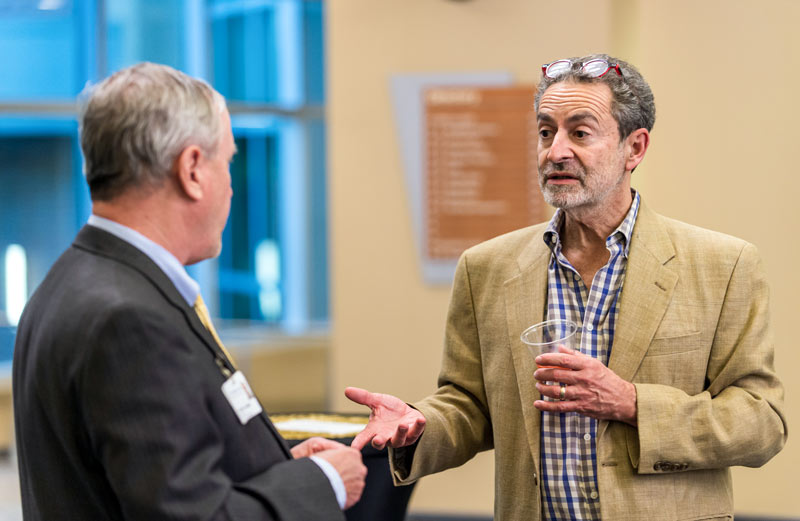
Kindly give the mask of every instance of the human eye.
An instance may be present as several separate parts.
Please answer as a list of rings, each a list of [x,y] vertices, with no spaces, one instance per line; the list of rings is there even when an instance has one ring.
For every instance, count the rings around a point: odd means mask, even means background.
[[[586,138],[589,136],[589,132],[585,130],[580,129],[576,129],[573,134],[576,138],[581,140]]]
[[[539,131],[539,135],[540,139],[546,140],[551,138],[552,136],[552,132],[550,129],[546,128],[540,128]]]

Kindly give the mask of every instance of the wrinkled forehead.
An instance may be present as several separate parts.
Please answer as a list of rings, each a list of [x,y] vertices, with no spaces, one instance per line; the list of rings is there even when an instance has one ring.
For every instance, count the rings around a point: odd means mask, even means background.
[[[599,121],[613,120],[611,109],[612,96],[610,88],[603,82],[581,83],[566,81],[555,83],[548,87],[540,98],[537,118],[557,119],[578,112],[584,112],[592,115]]]

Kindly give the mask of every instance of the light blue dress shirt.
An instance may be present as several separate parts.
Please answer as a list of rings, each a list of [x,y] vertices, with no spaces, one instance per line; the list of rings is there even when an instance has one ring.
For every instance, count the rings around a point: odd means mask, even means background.
[[[181,262],[170,252],[158,244],[133,229],[111,220],[92,214],[89,218],[87,224],[105,231],[115,236],[137,248],[150,258],[167,276],[187,303],[189,307],[193,306],[200,292],[199,284],[189,276]],[[329,480],[334,491],[340,508],[344,509],[346,501],[346,490],[342,478],[333,466],[327,461],[314,455],[309,458],[317,464]]]

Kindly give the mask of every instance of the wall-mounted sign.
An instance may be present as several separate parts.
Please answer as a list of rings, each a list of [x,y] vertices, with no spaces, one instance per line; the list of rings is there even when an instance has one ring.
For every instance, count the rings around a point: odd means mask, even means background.
[[[533,107],[534,87],[517,86],[484,88],[468,87],[436,87],[427,89],[424,94],[426,135],[426,248],[430,259],[456,259],[467,248],[495,236],[544,220],[546,215],[537,177],[537,128]]]
[[[548,213],[538,188],[536,155],[537,135],[533,105],[534,86],[512,86],[512,77],[507,73],[402,75],[392,78],[392,92],[400,147],[404,162],[412,222],[417,242],[423,277],[429,283],[451,283],[458,257],[466,248],[500,234],[545,220]]]

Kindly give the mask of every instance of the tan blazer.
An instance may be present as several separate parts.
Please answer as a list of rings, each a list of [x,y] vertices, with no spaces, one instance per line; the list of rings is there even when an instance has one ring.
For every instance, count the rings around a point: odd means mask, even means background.
[[[619,422],[601,421],[598,427],[598,481],[603,519],[614,521],[732,519],[733,505],[730,465],[761,466],[783,447],[787,433],[782,405],[783,389],[773,369],[773,345],[769,326],[768,289],[756,247],[741,240],[661,217],[642,204],[634,230],[609,367],[622,377],[637,384],[638,429]],[[549,250],[542,240],[544,223],[495,238],[464,252],[457,269],[446,328],[444,352],[438,392],[415,405],[427,419],[425,432],[416,447],[391,451],[393,471],[397,483],[409,483],[425,475],[461,465],[481,450],[495,449],[495,521],[540,520],[540,413],[532,404],[539,396],[534,386],[535,362],[519,338],[523,329],[545,318]]]

